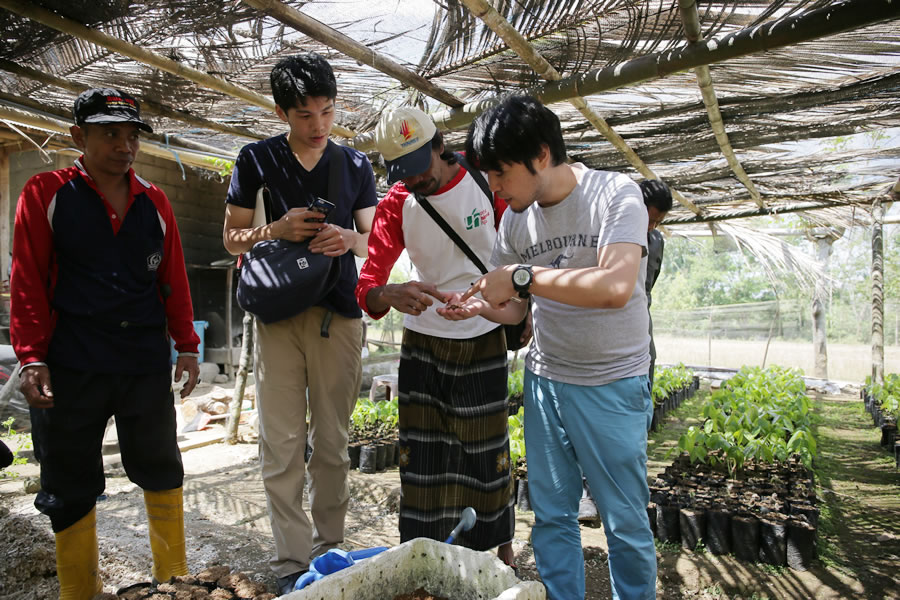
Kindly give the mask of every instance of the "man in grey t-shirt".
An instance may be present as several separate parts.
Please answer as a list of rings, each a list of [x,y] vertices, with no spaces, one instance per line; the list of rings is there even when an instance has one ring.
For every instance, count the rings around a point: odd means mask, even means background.
[[[529,478],[529,496],[536,515],[531,539],[540,575],[552,600],[583,598],[585,591],[584,566],[577,515],[584,473],[596,499],[609,542],[609,569],[614,598],[641,600],[655,597],[656,553],[646,510],[650,498],[646,478],[646,441],[652,410],[648,381],[649,353],[649,321],[644,284],[648,217],[638,185],[624,175],[568,164],[558,118],[534,98],[514,95],[479,117],[472,125],[466,144],[467,158],[488,173],[492,190],[510,204],[501,221],[492,261],[501,266],[482,277],[468,291],[451,300],[441,312],[451,319],[478,313],[484,304],[497,308],[510,305],[511,298],[532,296],[534,339],[526,360],[525,391],[525,433]],[[518,303],[522,314],[527,303]]]

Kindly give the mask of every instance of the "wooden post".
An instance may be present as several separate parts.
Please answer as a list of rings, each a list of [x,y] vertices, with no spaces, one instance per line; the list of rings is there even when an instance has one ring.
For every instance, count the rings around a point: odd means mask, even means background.
[[[820,378],[827,378],[828,374],[827,339],[827,308],[828,298],[827,279],[832,251],[832,245],[835,238],[830,235],[815,236],[817,247],[817,257],[822,273],[816,282],[812,306],[813,328],[814,376]]]
[[[872,383],[883,384],[884,376],[884,335],[883,331],[884,319],[883,253],[883,226],[884,210],[880,197],[875,199],[872,206],[873,223],[872,238]]]
[[[232,303],[234,266],[230,265],[226,270],[225,326],[226,342],[226,354],[224,363],[225,373],[231,381],[234,376],[233,353],[233,333],[232,328],[233,310]]]
[[[230,409],[229,417],[226,428],[225,442],[229,444],[236,444],[238,440],[237,435],[247,377],[251,361],[253,342],[253,316],[245,312],[243,319],[243,334],[241,354]],[[231,342],[229,340],[229,353]]]

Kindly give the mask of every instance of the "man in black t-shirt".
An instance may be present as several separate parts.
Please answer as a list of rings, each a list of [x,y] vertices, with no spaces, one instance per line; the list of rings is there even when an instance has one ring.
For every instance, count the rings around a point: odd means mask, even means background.
[[[288,133],[244,146],[236,162],[226,200],[224,247],[234,255],[245,253],[259,241],[278,239],[309,242],[309,249],[341,260],[341,278],[324,299],[288,318],[269,323],[255,322],[256,351],[254,371],[258,397],[261,468],[275,544],[275,557],[270,561],[280,595],[290,592],[312,559],[343,542],[345,517],[349,498],[348,426],[359,392],[361,373],[362,314],[354,295],[357,273],[353,255],[365,257],[376,201],[374,178],[370,163],[363,153],[328,141],[335,116],[336,81],[330,65],[318,54],[306,53],[281,59],[272,70],[271,81],[277,116],[289,126]],[[270,190],[273,222],[253,227],[257,192],[264,184]],[[329,166],[336,153],[343,153],[340,197],[329,194]],[[324,224],[321,213],[310,209],[316,197],[335,202]],[[301,505],[307,468],[310,476],[310,518]],[[307,467],[304,463],[307,438],[307,410],[309,414],[309,442],[313,449]]]

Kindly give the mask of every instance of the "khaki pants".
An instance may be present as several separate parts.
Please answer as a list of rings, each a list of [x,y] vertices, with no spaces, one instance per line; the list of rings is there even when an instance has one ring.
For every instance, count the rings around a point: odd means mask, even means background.
[[[310,560],[343,542],[344,525],[349,496],[348,476],[349,460],[347,449],[349,420],[358,396],[361,380],[361,350],[362,320],[333,315],[327,339],[320,334],[325,308],[313,307],[294,317],[268,325],[256,321],[255,370],[259,416],[259,443],[262,474],[276,550],[270,565],[276,576],[283,577],[308,568]],[[309,437],[313,452],[308,465],[310,480],[309,495],[312,524],[305,511],[302,500],[306,470],[304,459],[307,431],[307,407],[309,411]]]

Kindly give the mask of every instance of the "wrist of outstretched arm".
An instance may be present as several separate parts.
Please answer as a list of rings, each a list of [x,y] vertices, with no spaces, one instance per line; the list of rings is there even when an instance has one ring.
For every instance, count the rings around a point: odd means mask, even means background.
[[[366,294],[366,305],[367,311],[373,318],[378,319],[385,315],[391,309],[391,305],[384,300],[384,292],[387,285],[372,287]]]
[[[45,367],[49,366],[44,362],[40,361],[34,361],[21,365],[18,371],[18,375],[21,377],[23,372],[28,368],[37,367]]]

